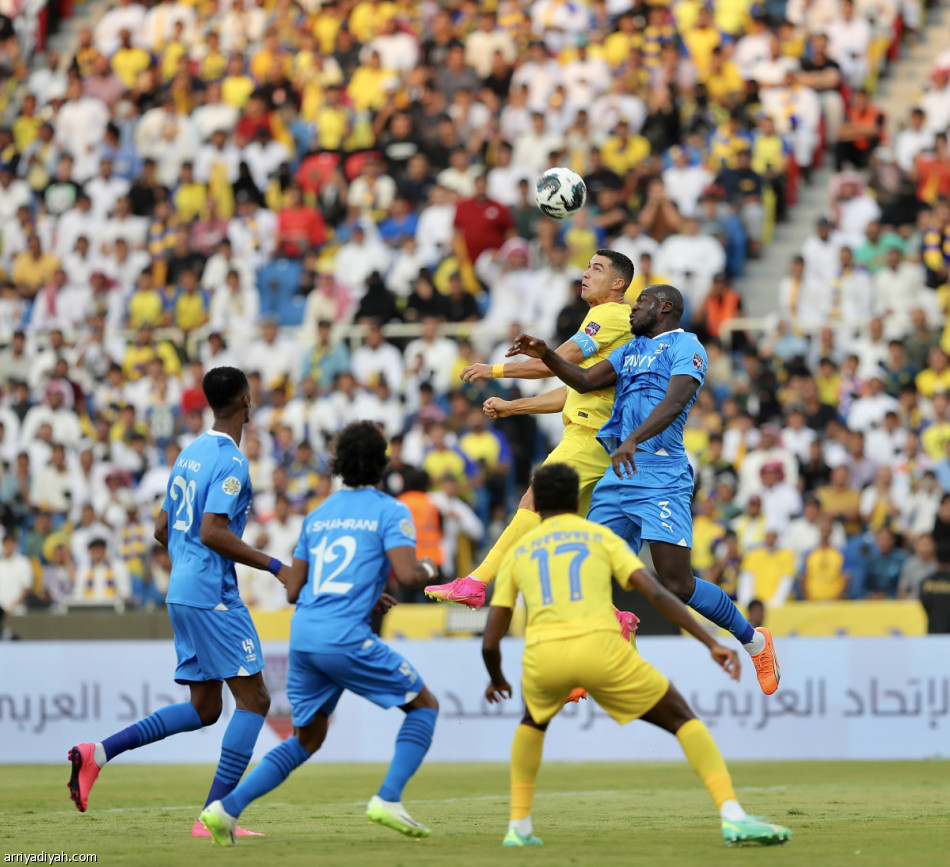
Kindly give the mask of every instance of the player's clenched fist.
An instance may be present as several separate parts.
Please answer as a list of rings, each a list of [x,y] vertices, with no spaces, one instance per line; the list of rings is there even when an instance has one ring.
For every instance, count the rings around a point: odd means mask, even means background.
[[[497,397],[493,397],[485,400],[483,404],[483,413],[487,416],[494,419],[507,417],[511,415],[510,402]]]
[[[544,340],[536,338],[524,333],[517,335],[512,345],[506,353],[506,357],[510,357],[523,354],[536,358],[541,358],[547,350],[547,346]]]
[[[475,363],[464,368],[460,375],[460,379],[466,383],[471,383],[480,380],[492,380],[492,365],[481,363]]]

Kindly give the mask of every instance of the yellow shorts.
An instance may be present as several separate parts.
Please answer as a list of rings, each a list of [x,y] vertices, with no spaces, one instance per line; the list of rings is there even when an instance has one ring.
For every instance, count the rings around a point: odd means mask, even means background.
[[[525,701],[533,719],[540,723],[547,722],[559,712],[572,689],[579,686],[585,688],[603,709],[621,725],[643,715],[656,705],[669,689],[669,680],[641,657],[631,645],[623,640],[618,631],[598,631],[577,637],[544,641],[526,647],[524,652],[522,689]]]
[[[566,463],[576,470],[580,478],[580,502],[578,514],[584,517],[588,513],[593,487],[600,481],[610,464],[610,456],[596,437],[598,430],[585,427],[575,423],[565,425],[561,441],[550,453],[543,463],[556,462]]]

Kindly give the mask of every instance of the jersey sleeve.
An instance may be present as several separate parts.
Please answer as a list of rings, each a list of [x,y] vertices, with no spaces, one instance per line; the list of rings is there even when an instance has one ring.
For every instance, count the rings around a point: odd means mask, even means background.
[[[701,385],[704,380],[708,366],[708,360],[706,352],[701,343],[695,340],[678,340],[670,347],[671,361],[671,376],[678,375],[688,375],[698,380]]]
[[[599,307],[591,308],[577,333],[570,338],[581,350],[585,359],[590,357],[605,347],[610,345],[629,330],[629,319],[620,319],[612,308],[617,305],[604,305],[609,308],[606,312],[598,313]]]
[[[243,505],[243,498],[239,496],[243,490],[250,488],[250,481],[247,462],[244,458],[240,464],[226,450],[219,453],[205,502],[204,514],[225,514],[233,520]]]
[[[514,609],[518,594],[518,588],[514,580],[515,549],[511,549],[506,555],[503,560],[497,577],[495,581],[490,605]]]
[[[416,532],[409,508],[403,503],[393,500],[387,511],[385,524],[382,528],[383,547],[386,551],[399,547],[416,547]]]
[[[309,562],[309,546],[307,528],[307,522],[305,521],[302,527],[293,554],[293,558]]]
[[[645,568],[645,564],[634,554],[620,537],[605,527],[600,529],[603,534],[602,542],[609,558],[612,574],[624,589],[632,589],[633,586],[629,579],[634,571]]]

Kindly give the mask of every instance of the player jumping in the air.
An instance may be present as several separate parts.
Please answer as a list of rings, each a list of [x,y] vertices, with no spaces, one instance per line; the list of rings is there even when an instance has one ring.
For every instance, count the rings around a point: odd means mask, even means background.
[[[577,333],[556,350],[561,357],[586,369],[597,364],[631,339],[629,320],[630,307],[623,302],[624,294],[634,276],[634,267],[628,257],[616,251],[600,249],[593,256],[582,278],[582,297],[591,307]],[[547,462],[567,462],[580,474],[582,514],[586,514],[592,491],[610,465],[610,458],[596,439],[597,432],[610,416],[614,398],[612,385],[585,394],[572,389],[559,388],[537,398],[522,400],[516,412],[551,412],[563,410],[564,430],[561,441],[547,458]],[[527,531],[536,527],[540,519],[535,511],[532,490],[529,486],[513,519],[481,563],[469,575],[445,584],[425,587],[426,596],[479,609],[485,604],[486,585],[494,579],[504,555]],[[538,359],[492,365],[474,363],[460,374],[465,382],[506,378],[536,379],[551,377],[552,371]]]
[[[399,582],[412,586],[437,574],[433,562],[416,560],[415,533],[409,508],[377,489],[387,462],[387,442],[377,426],[369,421],[349,424],[339,435],[332,472],[342,477],[344,487],[307,516],[296,549],[287,589],[289,601],[297,603],[291,630],[287,694],[292,706],[294,735],[269,753],[232,793],[208,805],[199,818],[218,845],[234,844],[236,820],[249,803],[277,787],[324,743],[330,717],[344,690],[349,690],[384,708],[398,707],[405,713],[390,768],[377,794],[369,800],[366,816],[409,837],[427,837],[430,831],[411,817],[401,803],[403,788],[420,765],[431,743],[439,705],[412,665],[373,634],[368,618],[376,606],[387,609],[396,601],[382,593],[391,568]]]
[[[662,584],[697,612],[733,634],[752,657],[761,689],[767,694],[775,693],[781,676],[770,632],[762,626],[755,630],[719,586],[694,577],[691,566],[693,474],[684,449],[683,428],[690,408],[705,377],[708,362],[704,348],[695,335],[679,328],[684,309],[682,296],[676,288],[665,284],[645,287],[633,307],[628,320],[634,339],[612,352],[608,358],[586,369],[567,361],[538,338],[520,334],[507,354],[526,354],[539,359],[558,377],[577,392],[588,393],[615,386],[613,412],[596,437],[610,454],[610,466],[594,490],[587,518],[620,534],[637,553],[643,542],[649,542],[652,558]]]
[[[167,595],[168,612],[174,631],[177,657],[176,682],[190,687],[190,701],[166,706],[100,742],[76,744],[68,753],[73,769],[69,784],[70,796],[82,813],[87,810],[89,793],[103,766],[117,755],[173,735],[214,724],[222,712],[222,681],[227,683],[237,706],[224,734],[220,759],[206,803],[222,798],[235,787],[247,767],[271,701],[261,674],[264,664],[256,629],[238,591],[234,563],[272,572],[282,584],[290,578],[290,568],[241,540],[253,496],[247,461],[238,448],[250,411],[250,390],[245,373],[233,367],[217,367],[205,374],[202,388],[215,417],[212,429],[200,436],[181,453],[171,471],[166,496],[155,523],[155,538],[170,549],[172,567]],[[195,820],[192,836],[208,836],[207,831]],[[239,828],[239,835],[252,834]]]
[[[698,625],[680,601],[659,585],[618,536],[606,528],[577,516],[578,476],[567,464],[547,463],[534,476],[534,497],[542,520],[504,559],[497,582],[483,639],[483,655],[491,680],[485,696],[492,704],[513,694],[501,668],[500,642],[508,628],[519,590],[527,606],[522,688],[526,710],[512,745],[510,822],[504,846],[542,845],[533,833],[531,809],[547,724],[559,712],[569,692],[579,682],[620,725],[639,718],[675,734],[693,770],[703,781],[720,812],[722,835],[727,845],[744,842],[781,843],[791,838],[789,829],[747,816],[737,799],[728,770],[708,730],[665,676],[640,658],[636,650],[618,636],[611,603],[611,579],[614,575],[624,588],[642,591],[663,615],[709,647],[714,660],[736,680],[740,674],[737,653],[719,644]]]

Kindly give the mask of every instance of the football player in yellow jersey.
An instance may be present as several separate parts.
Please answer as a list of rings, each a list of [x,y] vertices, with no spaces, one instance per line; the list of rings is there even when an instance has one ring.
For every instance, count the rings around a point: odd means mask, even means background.
[[[617,634],[611,597],[613,576],[626,589],[637,588],[662,614],[707,646],[714,660],[736,681],[740,675],[737,653],[719,644],[698,625],[680,600],[661,586],[616,533],[577,516],[579,475],[564,463],[547,463],[536,472],[532,486],[541,521],[504,557],[483,638],[483,656],[491,681],[485,696],[491,704],[511,697],[512,689],[502,672],[500,642],[508,628],[519,591],[524,597],[527,614],[522,686],[526,711],[513,740],[511,763],[511,813],[504,846],[542,845],[533,834],[531,808],[546,728],[576,684],[582,683],[605,711],[621,725],[639,718],[675,734],[690,764],[711,795],[720,814],[722,836],[728,846],[739,842],[781,843],[791,838],[789,829],[747,816],[737,800],[726,765],[710,734],[675,687]]]
[[[629,320],[630,307],[623,303],[624,294],[633,279],[634,267],[629,258],[616,251],[601,249],[596,252],[582,278],[582,298],[592,307],[576,334],[556,350],[560,356],[585,368],[607,358],[613,350],[627,343],[632,337]],[[565,428],[561,441],[545,460],[569,463],[580,473],[581,506],[585,515],[593,488],[610,465],[610,457],[596,439],[597,431],[611,416],[614,396],[612,388],[580,394],[572,389],[560,388],[529,402],[518,402],[515,413],[562,411]],[[505,553],[529,530],[540,521],[534,507],[532,491],[529,486],[514,518],[482,562],[470,575],[446,584],[426,586],[425,593],[431,598],[479,608],[485,604],[485,586],[494,579]],[[534,379],[551,377],[551,371],[535,358],[525,361],[492,365],[474,364],[462,370],[462,381],[509,378]]]

